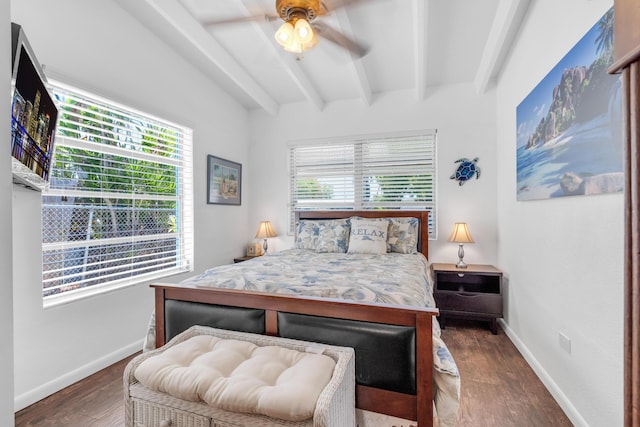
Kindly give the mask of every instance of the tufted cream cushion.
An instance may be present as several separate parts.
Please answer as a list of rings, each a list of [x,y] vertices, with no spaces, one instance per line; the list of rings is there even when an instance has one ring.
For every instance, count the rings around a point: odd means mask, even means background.
[[[294,350],[273,346],[260,347],[248,342],[224,339],[206,335],[192,337],[141,363],[134,372],[136,379],[146,387],[189,401],[203,401],[213,406],[230,411],[264,415],[290,421],[301,421],[312,417],[318,397],[332,377],[335,361],[329,357],[321,354],[305,353]]]

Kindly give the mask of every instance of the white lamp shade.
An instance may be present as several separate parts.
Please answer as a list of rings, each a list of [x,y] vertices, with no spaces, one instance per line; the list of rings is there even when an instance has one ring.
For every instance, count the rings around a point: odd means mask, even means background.
[[[474,243],[474,241],[470,234],[466,223],[462,222],[454,223],[454,227],[448,239],[449,242],[462,243]]]
[[[270,223],[270,221],[261,221],[257,232],[255,236],[255,238],[261,238],[265,239],[267,238],[276,237],[277,235],[273,229]]]

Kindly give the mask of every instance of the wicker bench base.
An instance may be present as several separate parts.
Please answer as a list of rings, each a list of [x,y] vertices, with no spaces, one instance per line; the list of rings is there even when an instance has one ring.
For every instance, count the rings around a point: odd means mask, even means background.
[[[125,427],[166,427],[264,427],[268,426],[281,427],[344,427],[355,426],[355,365],[353,349],[349,348],[330,346],[288,339],[251,334],[194,326],[176,337],[162,348],[142,354],[131,360],[124,371],[125,405]],[[310,346],[324,349],[324,353],[336,361],[333,377],[320,396],[312,419],[299,422],[286,421],[259,415],[228,412],[203,403],[182,400],[167,394],[151,390],[145,387],[136,380],[133,373],[138,365],[148,358],[160,353],[170,346],[177,344],[193,336],[204,334],[229,339],[248,341],[260,346],[275,345],[300,351],[304,351]]]
[[[313,427],[313,420],[311,419],[301,422],[291,422],[278,420],[264,416],[231,412],[220,410],[205,404],[191,402],[175,398],[163,393],[152,391],[138,383],[130,386],[133,422],[132,426],[139,427],[162,426],[163,422],[171,421],[170,426],[195,427],[227,427],[264,426]]]

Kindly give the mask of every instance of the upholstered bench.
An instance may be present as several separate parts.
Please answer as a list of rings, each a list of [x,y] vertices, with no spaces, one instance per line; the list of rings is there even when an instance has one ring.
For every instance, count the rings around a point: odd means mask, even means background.
[[[239,427],[258,426],[323,427],[342,427],[355,426],[355,362],[353,349],[281,338],[195,326],[175,337],[162,348],[141,354],[130,361],[124,371],[125,405],[125,426]]]

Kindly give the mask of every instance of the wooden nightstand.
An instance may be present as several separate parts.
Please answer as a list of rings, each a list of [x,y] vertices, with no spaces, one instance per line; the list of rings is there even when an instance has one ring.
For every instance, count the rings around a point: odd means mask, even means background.
[[[502,317],[503,313],[502,278],[503,272],[492,265],[469,265],[464,269],[456,268],[455,264],[433,263],[432,267],[433,275],[435,280],[434,297],[442,319],[443,328],[447,317],[456,317],[490,321],[491,331],[497,335],[497,319]]]
[[[238,263],[249,260],[257,257],[255,256],[244,256],[240,257],[234,258],[234,263]]]

